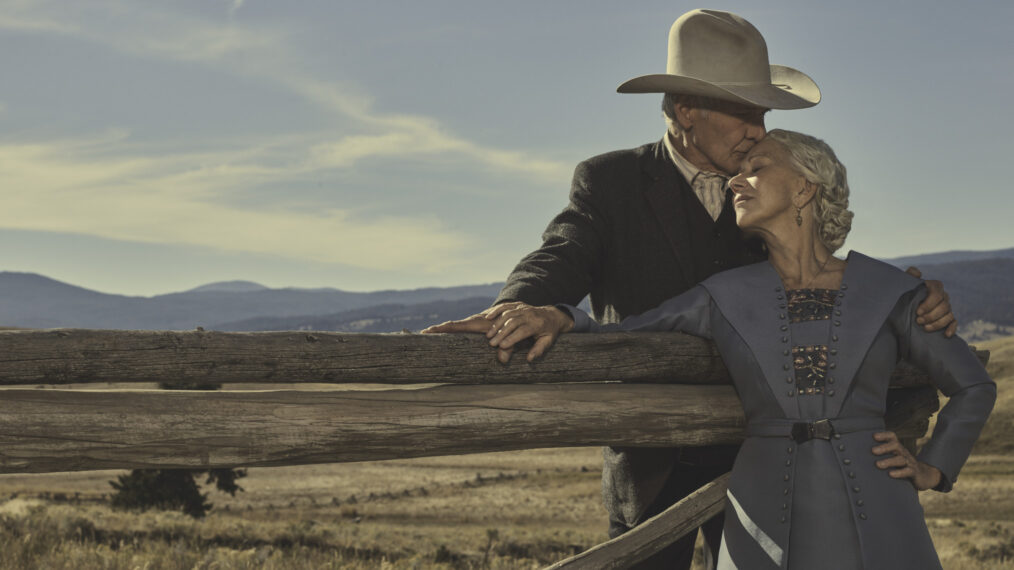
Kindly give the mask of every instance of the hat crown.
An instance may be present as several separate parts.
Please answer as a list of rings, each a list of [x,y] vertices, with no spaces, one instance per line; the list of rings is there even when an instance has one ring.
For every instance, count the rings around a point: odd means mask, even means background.
[[[714,10],[693,10],[680,17],[672,26],[669,32],[667,70],[668,74],[695,78],[717,84],[771,84],[771,73],[766,42],[758,30],[746,20],[736,14]]]

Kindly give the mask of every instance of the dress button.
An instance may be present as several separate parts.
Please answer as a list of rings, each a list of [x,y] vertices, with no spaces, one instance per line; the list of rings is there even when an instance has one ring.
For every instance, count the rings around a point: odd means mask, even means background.
[[[849,478],[850,478],[854,479],[856,476],[855,472],[851,472],[851,470],[848,474]]]
[[[791,466],[792,462],[790,458],[789,460],[786,460],[785,465],[788,466],[786,467]]]
[[[786,496],[790,494],[790,490],[789,488],[785,488],[783,491],[783,495],[787,495]]]
[[[836,362],[830,362],[828,366],[829,366],[830,369],[832,369],[836,368]]]
[[[864,506],[864,501],[861,499],[860,499],[856,501],[856,505],[859,506]]]
[[[832,348],[831,350],[830,348],[830,354],[833,355],[837,355],[838,351],[836,348]]]
[[[792,446],[786,448],[786,452],[790,454],[793,453],[794,449],[795,448],[791,447]]]
[[[835,390],[831,389],[827,391],[827,395],[832,398],[835,394]]]
[[[783,515],[783,516],[780,517],[780,522],[784,523],[787,522],[787,517]]]
[[[783,336],[782,338],[781,336],[781,340],[783,343],[787,343],[789,339],[787,336]]]
[[[843,462],[845,465],[849,465],[852,463],[851,460],[846,458],[846,459],[843,460]]]
[[[781,506],[782,511],[783,510],[787,510],[788,508],[788,507],[787,503],[783,503]]]
[[[841,316],[841,310],[835,310],[835,315],[837,316]]]
[[[777,306],[781,309],[785,309],[786,308],[786,304],[782,303],[784,304],[780,304]]]
[[[781,292],[782,290],[782,288],[781,287],[777,287],[773,290],[775,290],[775,292]]]
[[[834,320],[834,325],[837,326],[841,326],[841,321],[837,320],[835,322]]]
[[[844,451],[845,450],[845,446],[844,444],[840,444],[838,447],[839,452],[840,451]]]
[[[786,314],[784,313],[780,313],[779,316],[779,318],[783,320],[786,319]]]
[[[861,487],[857,486],[856,486],[851,489],[856,493],[858,493],[861,491]]]
[[[781,332],[782,330],[783,332],[788,330],[788,326],[786,325],[782,325],[780,328]]]
[[[790,389],[787,394],[789,397],[793,397],[795,395],[795,391]]]
[[[780,294],[777,297],[778,300],[783,300],[784,298],[784,296]]]
[[[860,513],[859,516],[859,518],[863,520],[867,520],[867,517],[865,513]]]
[[[794,382],[794,378],[790,376],[785,378],[787,383],[791,384]]]
[[[783,366],[783,370],[787,370],[786,371],[791,369],[791,366],[788,364],[784,364]]]
[[[783,477],[783,481],[789,481],[790,479],[790,475],[786,474]]]
[[[790,352],[788,349],[784,349],[783,351],[783,355],[785,356],[789,356]]]
[[[833,436],[833,438],[837,440],[841,438],[841,435],[837,433],[836,432]]]
[[[838,337],[835,333],[835,335],[832,335],[832,341],[838,341]]]
[[[834,384],[835,382],[835,378],[833,377],[828,377],[827,382],[830,384]]]
[[[848,289],[848,288],[847,284],[843,283],[842,282],[841,289],[843,291]]]
[[[844,297],[845,295],[845,293],[843,292],[839,292],[839,297]]]

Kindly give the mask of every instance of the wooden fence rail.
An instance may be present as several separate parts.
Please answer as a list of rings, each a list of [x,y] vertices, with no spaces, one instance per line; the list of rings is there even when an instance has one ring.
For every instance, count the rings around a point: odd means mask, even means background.
[[[701,384],[729,384],[727,371],[712,343],[697,337],[676,333],[618,333],[562,336],[546,357],[532,365],[517,357],[507,366],[499,364],[482,335],[356,334],[342,333],[268,332],[246,333],[59,329],[0,331],[0,386],[110,382],[323,383],[374,383],[397,384],[440,383],[467,384],[518,384],[616,381],[621,382]],[[891,382],[895,386],[923,385],[926,379],[907,367],[900,367]]]

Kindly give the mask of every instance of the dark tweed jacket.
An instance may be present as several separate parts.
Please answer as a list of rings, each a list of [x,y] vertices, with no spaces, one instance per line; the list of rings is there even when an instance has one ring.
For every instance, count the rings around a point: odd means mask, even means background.
[[[594,317],[601,323],[615,322],[653,307],[670,297],[682,293],[718,271],[759,261],[765,257],[757,242],[745,240],[737,227],[729,200],[718,222],[713,222],[669,157],[662,141],[632,149],[612,152],[583,161],[575,170],[569,204],[545,229],[543,246],[520,261],[508,279],[496,302],[521,301],[535,305],[566,303],[574,305],[589,294]],[[603,498],[612,519],[629,527],[639,523],[674,468],[676,455],[672,449],[610,448],[604,449]]]

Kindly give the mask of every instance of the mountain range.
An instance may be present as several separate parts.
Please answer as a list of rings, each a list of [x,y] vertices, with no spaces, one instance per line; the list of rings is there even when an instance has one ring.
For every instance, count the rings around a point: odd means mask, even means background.
[[[100,293],[30,273],[0,272],[0,326],[40,328],[75,328],[166,330],[190,330],[199,326],[209,330],[243,331],[268,330],[322,330],[356,332],[388,332],[420,329],[431,324],[472,315],[490,305],[503,283],[437,288],[367,292],[350,292],[331,288],[309,289],[289,288],[273,289],[248,281],[232,281],[207,284],[184,292],[144,297]],[[954,251],[884,260],[902,268],[915,264],[926,278],[943,280],[955,312],[964,325],[976,324],[975,331],[996,330],[1003,332],[1014,324],[1014,248],[991,251]]]

